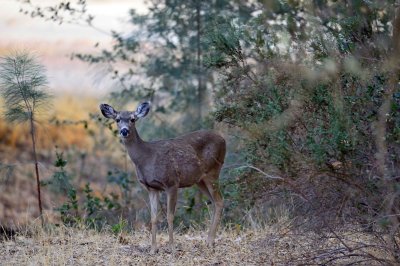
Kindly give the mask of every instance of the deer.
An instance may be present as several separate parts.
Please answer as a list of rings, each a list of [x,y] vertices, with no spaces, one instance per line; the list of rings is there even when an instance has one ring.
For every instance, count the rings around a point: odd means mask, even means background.
[[[159,193],[165,191],[167,198],[167,214],[169,245],[173,250],[173,223],[178,195],[178,189],[197,185],[201,192],[209,198],[213,206],[213,213],[211,223],[206,242],[208,246],[214,246],[217,228],[220,222],[223,208],[223,198],[219,189],[219,175],[224,162],[226,150],[226,143],[224,138],[215,132],[207,130],[195,131],[175,138],[146,142],[139,135],[135,125],[138,120],[143,118],[150,112],[150,102],[142,102],[135,111],[117,111],[111,106],[107,104],[100,104],[100,110],[104,117],[114,120],[117,124],[119,134],[129,156],[135,166],[138,180],[148,192],[149,196],[151,219],[151,246],[150,253],[154,254],[158,251],[156,242]]]

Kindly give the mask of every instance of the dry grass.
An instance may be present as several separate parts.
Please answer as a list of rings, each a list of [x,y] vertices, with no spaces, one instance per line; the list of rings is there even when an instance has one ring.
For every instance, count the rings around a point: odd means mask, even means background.
[[[85,229],[75,229],[62,227],[54,228],[46,232],[38,229],[32,231],[35,233],[21,233],[13,239],[0,242],[0,255],[3,265],[267,265],[281,265],[318,264],[323,260],[328,261],[333,255],[334,251],[339,250],[338,255],[347,254],[339,249],[344,248],[338,239],[322,237],[321,235],[309,234],[298,235],[276,226],[272,226],[262,229],[241,231],[224,229],[219,235],[214,248],[208,248],[205,243],[206,232],[191,230],[183,234],[175,233],[176,249],[172,253],[167,244],[168,238],[165,232],[161,232],[158,236],[159,252],[155,255],[150,255],[149,234],[147,230],[139,231],[121,236],[116,236],[108,231],[99,232]],[[377,264],[364,258],[350,256],[340,260],[332,261],[331,265],[341,265],[353,263],[364,265],[373,265]],[[368,236],[361,233],[357,235],[351,235],[355,243],[361,241],[367,243],[372,241]],[[385,258],[385,254],[380,250],[364,249],[372,254]]]
[[[2,243],[0,251],[0,257],[4,257],[8,265],[25,265],[29,264],[42,265],[75,265],[79,264],[90,265],[126,265],[130,264],[151,265],[228,265],[245,263],[254,264],[265,262],[266,258],[254,256],[252,243],[258,238],[255,233],[242,233],[236,236],[229,232],[223,232],[217,241],[215,248],[210,249],[205,244],[206,233],[193,231],[182,235],[176,234],[176,250],[172,253],[167,244],[167,236],[164,232],[158,235],[159,250],[157,255],[149,255],[149,235],[147,231],[137,232],[124,236],[121,242],[121,238],[106,232],[98,232],[90,230],[83,230],[59,228],[50,233],[38,232],[30,238],[26,235],[18,236],[13,240]]]

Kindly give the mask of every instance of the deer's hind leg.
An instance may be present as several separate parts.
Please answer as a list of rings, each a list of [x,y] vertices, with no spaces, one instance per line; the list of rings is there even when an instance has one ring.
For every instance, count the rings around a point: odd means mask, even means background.
[[[203,179],[203,181],[206,186],[214,206],[213,215],[210,229],[207,240],[207,244],[211,246],[214,244],[216,233],[217,228],[220,222],[223,208],[223,199],[221,194],[219,190],[219,186],[218,181],[219,172],[218,170],[216,178],[210,179]]]
[[[213,202],[212,196],[211,196],[210,192],[209,192],[207,187],[203,180],[202,180],[198,183],[197,184],[197,185],[202,193],[207,196],[207,198],[211,200]]]
[[[172,187],[167,190],[167,216],[168,226],[169,240],[169,244],[172,249],[173,249],[173,223],[176,207],[178,192],[178,187]]]

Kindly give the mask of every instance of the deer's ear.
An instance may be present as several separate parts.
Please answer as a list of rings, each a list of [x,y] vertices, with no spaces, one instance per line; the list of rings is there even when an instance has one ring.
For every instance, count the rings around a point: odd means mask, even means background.
[[[110,118],[115,119],[115,118],[117,115],[117,111],[115,111],[113,107],[107,104],[100,104],[100,109],[102,113],[106,118]]]
[[[137,118],[141,118],[146,116],[150,110],[150,104],[149,102],[145,102],[143,103],[142,103],[138,106],[136,111],[134,112],[136,113],[134,113]]]

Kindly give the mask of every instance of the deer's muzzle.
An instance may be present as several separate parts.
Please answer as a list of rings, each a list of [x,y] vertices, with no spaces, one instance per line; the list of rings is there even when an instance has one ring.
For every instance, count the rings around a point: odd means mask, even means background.
[[[129,130],[126,128],[124,128],[120,130],[120,135],[124,137],[127,137],[129,134]]]

